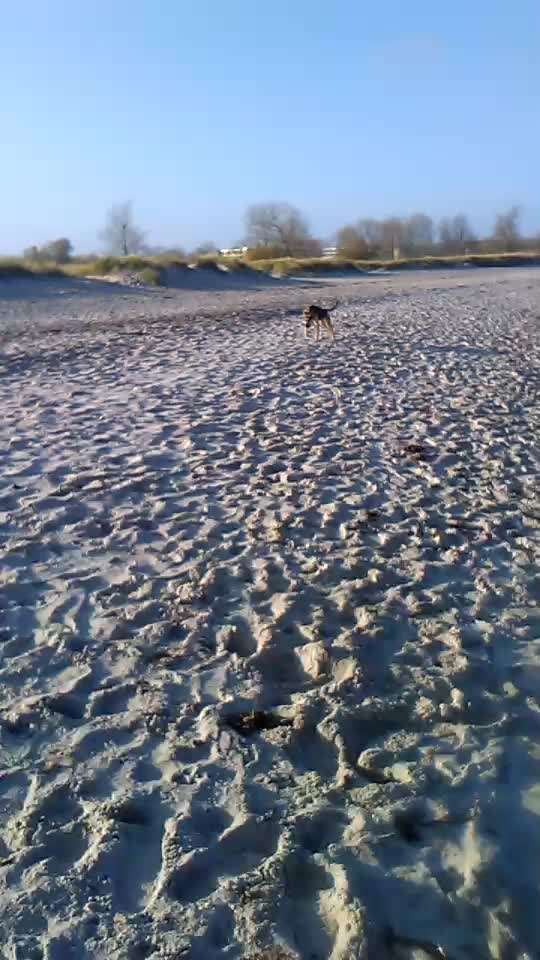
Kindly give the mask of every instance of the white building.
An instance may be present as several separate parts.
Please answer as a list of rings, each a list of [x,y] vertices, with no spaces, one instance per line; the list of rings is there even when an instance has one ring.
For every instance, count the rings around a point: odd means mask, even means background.
[[[227,257],[241,257],[245,255],[249,249],[246,245],[241,247],[231,248],[224,248],[219,250],[220,255]]]

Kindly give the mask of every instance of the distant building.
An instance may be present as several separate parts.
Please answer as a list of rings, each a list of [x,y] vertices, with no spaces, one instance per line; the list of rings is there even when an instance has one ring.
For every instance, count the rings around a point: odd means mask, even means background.
[[[240,257],[245,256],[248,250],[248,246],[241,246],[243,247],[228,248],[224,248],[219,250],[219,254],[225,257]]]

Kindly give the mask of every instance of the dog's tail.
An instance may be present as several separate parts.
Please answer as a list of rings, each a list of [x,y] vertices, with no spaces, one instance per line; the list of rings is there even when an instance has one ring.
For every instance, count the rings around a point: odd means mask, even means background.
[[[327,312],[332,312],[339,306],[340,302],[341,301],[337,300],[336,301],[333,305],[326,308],[327,310]]]

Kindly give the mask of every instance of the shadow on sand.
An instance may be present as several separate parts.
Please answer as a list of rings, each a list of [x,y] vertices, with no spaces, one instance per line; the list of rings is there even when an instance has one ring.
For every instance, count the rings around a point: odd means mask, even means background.
[[[280,278],[246,269],[232,272],[209,268],[167,268],[162,273],[162,286],[150,286],[107,281],[96,278],[80,278],[64,276],[17,276],[0,278],[0,301],[11,301],[26,300],[32,302],[47,300],[64,300],[71,297],[144,298],[172,298],[179,292],[205,292],[238,291],[255,292],[278,287],[323,286],[327,284],[327,277],[297,277]]]

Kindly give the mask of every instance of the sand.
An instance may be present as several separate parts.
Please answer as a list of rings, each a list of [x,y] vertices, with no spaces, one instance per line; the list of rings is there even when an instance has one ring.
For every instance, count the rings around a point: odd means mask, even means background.
[[[328,285],[298,281],[241,288],[142,291],[63,281],[0,281],[1,377],[0,610],[0,957],[12,960],[141,960],[145,957],[252,960],[532,959],[540,954],[539,876],[540,832],[540,512],[538,427],[540,415],[540,271],[509,269],[386,276]],[[307,300],[328,302],[338,293],[336,345],[305,342],[296,309]]]

